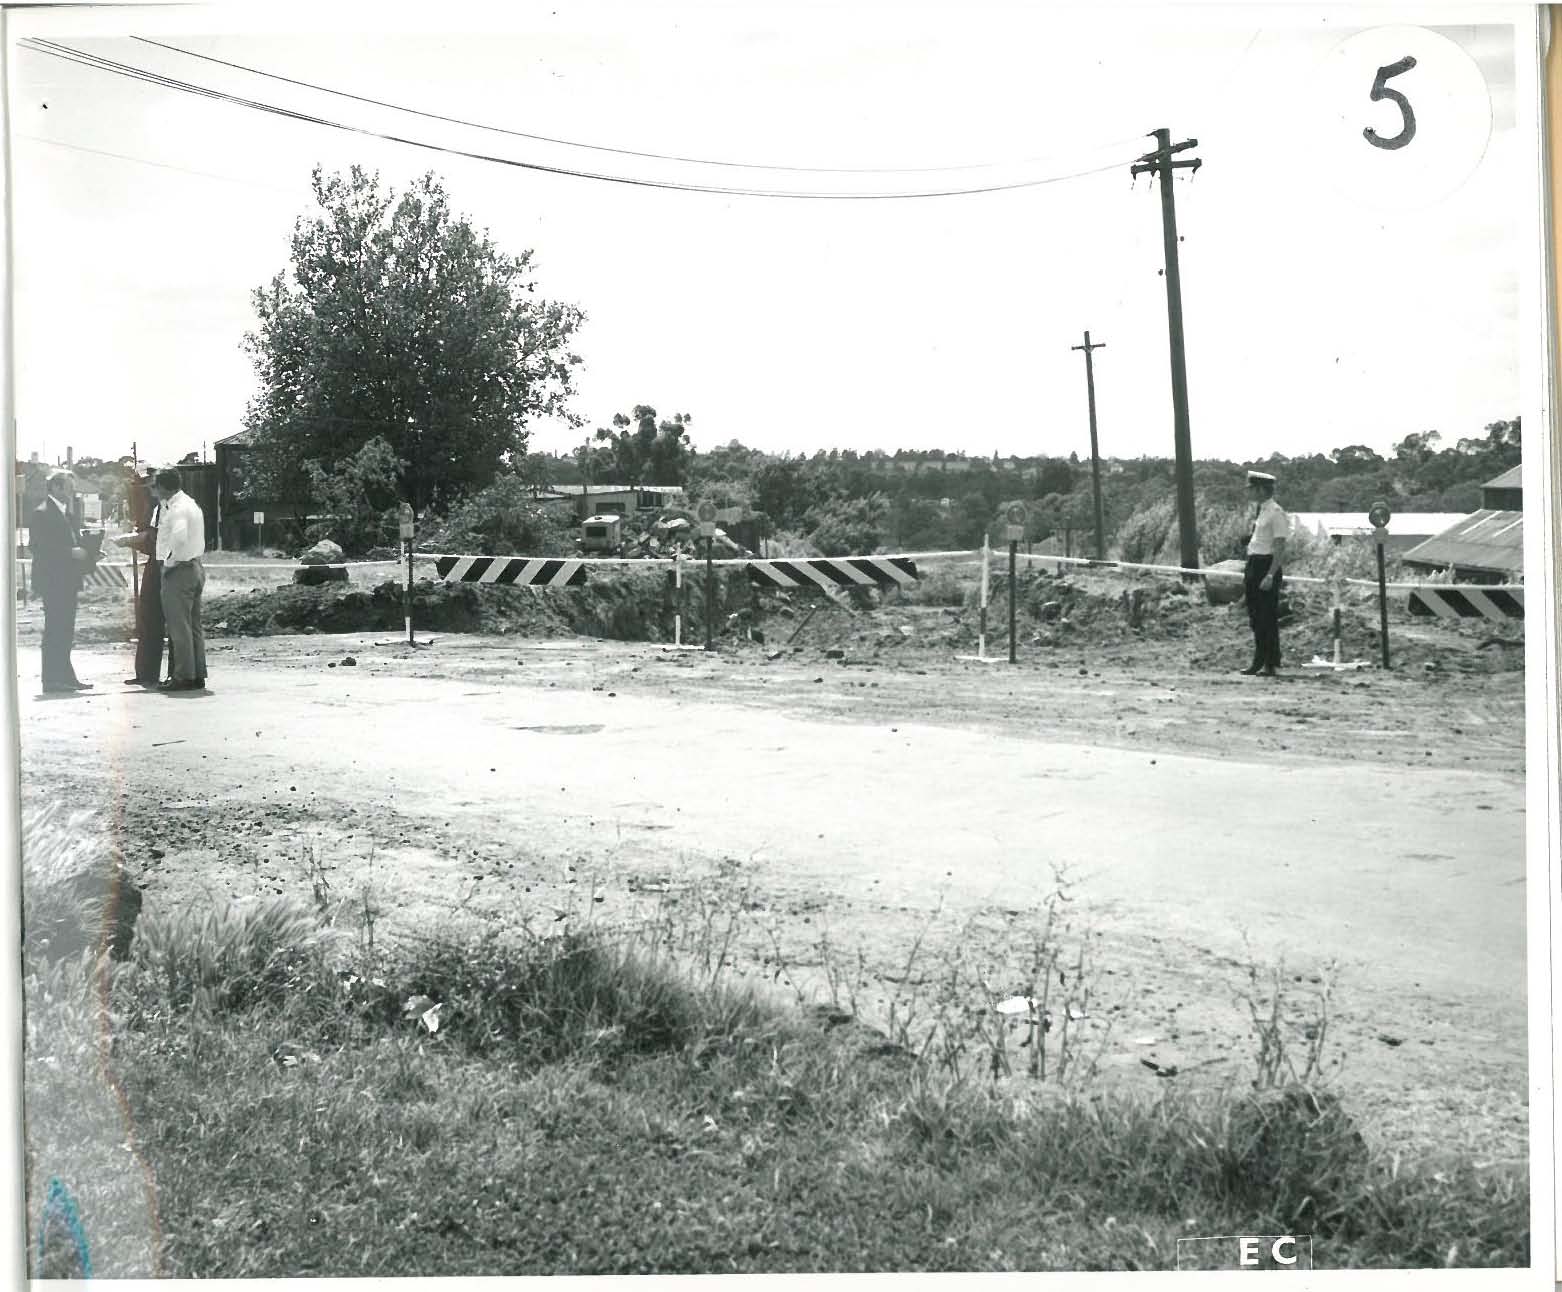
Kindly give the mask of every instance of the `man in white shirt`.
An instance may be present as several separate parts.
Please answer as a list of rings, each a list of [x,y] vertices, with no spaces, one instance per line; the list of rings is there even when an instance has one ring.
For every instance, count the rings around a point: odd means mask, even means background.
[[[206,670],[201,613],[201,599],[205,579],[202,558],[204,551],[204,518],[201,508],[182,489],[182,477],[176,467],[159,471],[156,480],[161,501],[156,556],[161,566],[163,612],[170,646],[170,679],[161,689],[174,692],[205,689]]]
[[[1246,675],[1277,676],[1280,660],[1278,617],[1284,555],[1290,528],[1289,518],[1274,500],[1275,476],[1264,472],[1250,470],[1247,474],[1248,496],[1257,508],[1244,571],[1244,598],[1254,639],[1253,663],[1241,672]]]

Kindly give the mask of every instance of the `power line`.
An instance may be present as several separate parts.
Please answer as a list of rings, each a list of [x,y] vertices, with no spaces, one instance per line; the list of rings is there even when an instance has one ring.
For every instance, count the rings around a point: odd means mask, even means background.
[[[14,137],[50,146],[139,164],[172,171],[192,176],[209,178],[280,193],[294,191],[278,185],[263,184],[255,181],[192,168],[183,167],[150,159],[29,134],[19,133]]]
[[[804,191],[727,186],[680,181],[647,179],[545,164],[446,146],[353,125],[198,85],[49,41],[28,38],[20,43],[28,49],[111,74],[304,123],[471,160],[536,172],[645,188],[729,196],[805,200],[904,200],[977,195],[1026,189],[1117,170],[1120,161],[1072,172],[1033,179],[966,187],[889,193]]]
[[[986,162],[920,167],[834,167],[800,166],[740,162],[637,150],[536,134],[437,113],[357,94],[142,37],[130,38],[153,47],[310,90],[437,121],[534,141],[624,156],[718,167],[808,174],[919,174],[986,169],[1030,164],[1055,158],[1057,154],[1025,158],[1012,162]],[[1097,145],[1102,149],[1139,141],[1143,135],[1132,135]]]

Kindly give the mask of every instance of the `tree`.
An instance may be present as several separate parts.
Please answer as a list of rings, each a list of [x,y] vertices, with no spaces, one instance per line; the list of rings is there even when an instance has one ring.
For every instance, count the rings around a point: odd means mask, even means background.
[[[427,173],[399,197],[356,165],[346,176],[313,172],[311,182],[317,210],[294,223],[290,268],[252,295],[260,326],[244,338],[261,386],[244,417],[254,435],[261,485],[272,497],[306,496],[311,481],[303,464],[312,460],[328,470],[379,437],[401,463],[398,490],[418,509],[441,506],[482,485],[526,451],[528,421],[550,415],[580,424],[566,409],[574,368],[582,361],[567,347],[584,317],[576,307],[536,297],[530,253],[505,254],[463,217],[452,216],[442,183]]]
[[[686,437],[687,427],[692,421],[692,415],[681,413],[658,424],[656,408],[646,405],[635,405],[630,415],[615,414],[612,420],[613,429],[598,428],[594,437],[608,449],[614,466],[624,477],[623,482],[634,488],[647,483],[684,485],[691,453]]]
[[[1334,450],[1330,457],[1342,472],[1370,469],[1381,465],[1383,461],[1380,455],[1366,445],[1350,445]]]

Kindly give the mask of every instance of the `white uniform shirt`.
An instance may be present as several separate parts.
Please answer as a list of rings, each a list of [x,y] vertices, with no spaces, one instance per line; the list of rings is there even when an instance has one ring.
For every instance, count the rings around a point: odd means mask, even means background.
[[[157,557],[166,567],[196,559],[204,553],[204,516],[198,504],[181,490],[161,501],[157,535]]]
[[[1260,506],[1247,551],[1250,556],[1274,556],[1276,539],[1284,540],[1290,538],[1291,524],[1288,516],[1272,498],[1267,498]]]

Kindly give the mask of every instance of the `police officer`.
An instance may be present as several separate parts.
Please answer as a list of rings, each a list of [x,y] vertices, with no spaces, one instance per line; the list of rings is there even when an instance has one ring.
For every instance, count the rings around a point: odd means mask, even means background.
[[[1248,471],[1247,476],[1248,499],[1255,505],[1254,527],[1248,543],[1244,579],[1244,599],[1254,639],[1253,662],[1241,672],[1246,675],[1277,676],[1280,660],[1278,616],[1286,542],[1290,534],[1290,519],[1274,500],[1276,481],[1273,475],[1259,471]]]

